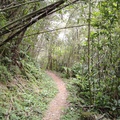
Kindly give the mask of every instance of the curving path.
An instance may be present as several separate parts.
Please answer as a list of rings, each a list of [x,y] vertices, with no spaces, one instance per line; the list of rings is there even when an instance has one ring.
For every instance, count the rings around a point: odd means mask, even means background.
[[[58,93],[55,97],[50,103],[47,111],[46,112],[44,117],[43,120],[60,120],[60,117],[62,113],[63,108],[67,106],[67,101],[66,103],[67,95],[68,95],[67,92],[65,85],[65,84],[62,80],[61,78],[60,78],[56,75],[50,71],[47,71],[47,74],[52,77],[52,78],[55,82],[57,86],[59,92]]]

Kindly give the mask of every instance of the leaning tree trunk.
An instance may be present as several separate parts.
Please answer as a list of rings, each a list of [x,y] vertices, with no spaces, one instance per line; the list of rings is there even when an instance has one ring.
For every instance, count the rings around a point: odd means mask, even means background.
[[[17,41],[15,41],[15,42],[11,49],[12,57],[11,56],[12,63],[13,65],[17,65],[21,70],[22,68],[22,63],[21,63],[19,58],[20,58],[19,52],[20,54],[19,47],[20,43],[21,43],[26,30],[26,29],[18,35]]]

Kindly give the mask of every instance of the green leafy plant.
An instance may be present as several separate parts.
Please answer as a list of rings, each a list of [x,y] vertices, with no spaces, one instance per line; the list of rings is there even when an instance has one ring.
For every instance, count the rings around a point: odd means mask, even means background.
[[[12,75],[11,74],[8,70],[6,66],[0,64],[0,81],[3,82],[10,81],[12,79]]]

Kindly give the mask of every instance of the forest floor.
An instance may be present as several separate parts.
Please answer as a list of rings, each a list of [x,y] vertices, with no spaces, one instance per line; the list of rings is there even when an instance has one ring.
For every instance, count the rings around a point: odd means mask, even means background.
[[[35,74],[28,72],[34,70],[32,69],[30,70],[28,70],[27,75],[29,75],[29,80],[23,76],[21,75],[17,75],[12,78],[11,81],[7,81],[3,82],[0,81],[0,120],[42,120],[44,114],[51,100],[55,97],[58,92],[56,85],[52,78],[45,73],[41,71],[37,71],[39,70],[33,71],[37,74]],[[33,76],[35,75],[40,78],[38,79],[37,79]]]
[[[62,79],[52,72],[51,71],[47,71],[47,74],[54,80],[56,84],[58,89],[58,93],[55,97],[50,103],[46,112],[45,113],[44,118],[43,116],[43,120],[60,120],[60,118],[63,113],[63,110],[66,106],[67,108],[67,99],[66,101],[68,94],[68,92],[67,92],[65,84],[62,80]]]

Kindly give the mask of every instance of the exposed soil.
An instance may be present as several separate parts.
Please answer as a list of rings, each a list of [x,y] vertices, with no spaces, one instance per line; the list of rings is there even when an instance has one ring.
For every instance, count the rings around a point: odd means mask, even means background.
[[[47,111],[46,112],[44,117],[43,120],[60,120],[60,117],[63,112],[63,108],[67,107],[67,101],[66,103],[67,96],[68,94],[66,89],[65,84],[60,77],[59,77],[50,71],[47,71],[47,74],[52,77],[52,78],[55,82],[57,86],[59,92],[58,93],[55,97],[50,103]]]

